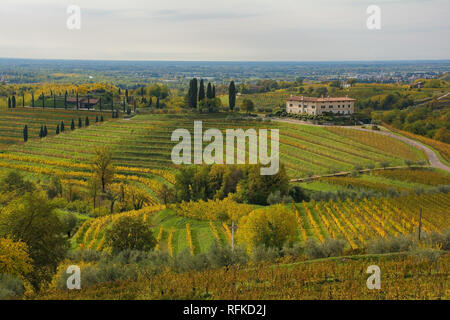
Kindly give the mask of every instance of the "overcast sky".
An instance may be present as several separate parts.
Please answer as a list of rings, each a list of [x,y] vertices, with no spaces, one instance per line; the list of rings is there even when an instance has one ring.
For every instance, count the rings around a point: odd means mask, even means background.
[[[312,61],[337,60],[450,59],[450,0],[125,0],[0,0],[0,57],[29,58],[148,60],[229,60]],[[371,3],[381,7],[381,30],[368,30],[366,26],[367,15],[366,10]],[[69,15],[65,11],[70,3],[81,7],[81,30],[68,30],[65,24]]]

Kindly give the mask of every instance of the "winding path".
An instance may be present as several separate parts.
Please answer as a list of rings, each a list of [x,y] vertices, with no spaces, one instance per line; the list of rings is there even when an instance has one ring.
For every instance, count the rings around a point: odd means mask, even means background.
[[[350,129],[370,132],[379,134],[387,136],[401,141],[407,143],[407,144],[423,151],[428,159],[430,163],[431,167],[437,168],[445,171],[450,172],[450,167],[441,162],[439,158],[435,152],[431,149],[425,145],[417,141],[403,136],[397,135],[391,132],[371,130],[357,127],[343,126],[321,125],[317,125],[308,123],[303,121],[292,119],[285,119],[275,118],[274,121],[301,124],[313,126],[332,127],[340,127]]]

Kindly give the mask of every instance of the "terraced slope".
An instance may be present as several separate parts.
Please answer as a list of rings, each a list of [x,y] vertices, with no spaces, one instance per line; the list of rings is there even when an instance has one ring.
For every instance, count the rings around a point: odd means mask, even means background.
[[[320,174],[342,170],[352,170],[355,165],[366,165],[387,160],[392,165],[402,165],[405,159],[418,160],[424,157],[422,153],[399,141],[383,136],[370,137],[368,144],[367,132],[353,132],[351,137],[342,136],[341,132],[337,133],[318,127],[255,121],[241,121],[229,120],[222,115],[142,115],[128,120],[119,120],[93,124],[88,127],[72,131],[68,130],[61,134],[40,139],[32,139],[26,143],[14,144],[0,153],[0,168],[18,169],[36,174],[57,175],[64,179],[80,185],[85,185],[90,173],[89,163],[93,156],[96,147],[105,145],[110,146],[114,154],[113,159],[117,169],[116,179],[130,181],[140,186],[153,195],[162,183],[173,183],[176,169],[170,158],[171,150],[176,143],[169,140],[174,129],[187,128],[192,134],[194,120],[203,120],[203,130],[210,128],[220,128],[224,133],[226,129],[239,128],[245,129],[276,128],[280,129],[280,160],[285,166],[290,177],[301,177],[311,173]],[[73,117],[71,111],[38,111],[25,109],[20,113],[14,112],[9,114],[19,118],[17,128],[13,130],[6,120],[0,123],[0,128],[7,132],[20,132],[21,124],[32,119],[37,125],[42,119],[55,122]]]
[[[28,135],[29,139],[38,139],[40,127],[46,125],[48,130],[48,136],[52,136],[56,134],[56,127],[63,122],[66,130],[70,130],[71,121],[74,120],[76,128],[78,126],[78,119],[81,118],[83,127],[85,124],[85,117],[89,118],[90,124],[95,123],[96,118],[100,121],[102,114],[105,121],[111,119],[111,112],[105,112],[68,110],[48,108],[44,109],[40,108],[18,108],[11,109],[0,108],[0,148],[4,148],[11,144],[15,144],[23,142],[23,129],[26,124],[28,127]]]

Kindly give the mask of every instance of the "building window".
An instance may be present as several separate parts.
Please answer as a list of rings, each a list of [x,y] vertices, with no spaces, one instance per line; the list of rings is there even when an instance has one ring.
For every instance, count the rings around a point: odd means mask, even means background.
[[[321,106],[322,109],[326,108],[326,106]]]
[[[331,104],[329,107],[330,109],[334,107],[332,106]]]
[[[290,107],[293,107],[293,104],[290,104]]]

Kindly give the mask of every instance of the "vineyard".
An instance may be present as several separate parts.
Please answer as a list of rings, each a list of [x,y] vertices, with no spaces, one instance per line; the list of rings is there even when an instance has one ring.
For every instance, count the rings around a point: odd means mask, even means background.
[[[448,218],[450,203],[450,194],[446,193],[436,194],[411,195],[393,198],[374,198],[354,201],[349,199],[342,201],[314,202],[298,204],[293,208],[296,212],[298,227],[298,240],[304,243],[311,237],[321,242],[326,238],[343,239],[353,249],[363,247],[369,239],[384,238],[391,236],[407,235],[416,232],[419,225],[420,209],[422,213],[422,230],[426,232],[440,231],[449,227]]]
[[[129,120],[116,120],[97,123],[92,119],[90,126],[72,131],[68,129],[72,118],[90,116],[102,116],[95,112],[86,112],[55,110],[35,110],[28,108],[17,108],[12,111],[2,111],[4,116],[0,123],[3,143],[13,143],[0,156],[0,169],[16,169],[36,175],[50,176],[55,175],[84,189],[90,174],[90,162],[98,146],[108,145],[113,153],[113,161],[116,167],[115,179],[132,183],[144,190],[153,197],[152,205],[158,202],[156,195],[162,184],[173,184],[176,169],[170,158],[171,151],[176,142],[170,141],[171,134],[175,129],[182,128],[193,130],[193,120],[203,120],[204,130],[211,128],[229,129],[236,128],[280,128],[280,160],[285,166],[289,176],[298,178],[312,173],[321,174],[342,170],[351,170],[356,165],[366,165],[386,161],[394,165],[401,165],[405,159],[416,160],[423,159],[423,154],[396,140],[381,136],[367,137],[367,133],[351,131],[351,136],[343,129],[336,133],[323,128],[255,121],[240,121],[226,120],[225,116],[190,115],[148,115],[136,116]],[[34,138],[36,131],[43,123],[47,125],[50,135],[42,139]],[[24,124],[28,124],[30,140],[26,143],[20,143]],[[54,134],[54,128],[61,120],[66,124],[66,130],[58,135]],[[110,118],[102,114],[105,119]]]
[[[78,120],[82,119],[82,125],[85,126],[85,120],[87,116],[91,123],[95,123],[96,118],[99,122],[102,116],[104,120],[111,120],[111,112],[86,111],[53,109],[49,108],[45,109],[37,108],[20,108],[8,109],[0,108],[0,148],[4,148],[11,144],[20,143],[24,141],[23,136],[23,129],[26,124],[28,127],[28,137],[38,139],[40,127],[45,125],[48,129],[48,136],[55,136],[57,125],[61,126],[62,121],[64,123],[65,129],[69,131],[72,120],[75,122],[75,127],[78,128]]]
[[[227,268],[181,273],[164,273],[149,277],[142,276],[139,281],[133,282],[108,283],[97,286],[72,291],[51,289],[37,298],[42,299],[166,299],[193,299],[197,300],[216,299],[244,300],[273,299],[293,300],[304,299],[324,299],[328,300],[357,299],[391,300],[422,299],[449,299],[448,282],[448,272],[450,265],[449,253],[441,255],[435,262],[413,256],[395,255],[341,258],[287,265],[263,266],[243,269],[239,268]],[[375,264],[383,270],[381,290],[369,290],[366,286],[367,275],[366,270],[368,266]]]
[[[378,238],[386,238],[390,236],[408,235],[416,232],[419,225],[419,210],[422,210],[422,230],[428,233],[434,231],[438,232],[449,228],[448,217],[450,205],[450,194],[446,193],[435,194],[411,195],[394,198],[373,198],[356,201],[348,199],[344,201],[312,202],[305,202],[290,206],[295,213],[298,227],[297,241],[303,245],[311,238],[323,243],[328,238],[345,240],[350,249],[364,248],[368,241]],[[204,204],[192,203],[176,211],[170,210],[164,210],[162,206],[149,207],[123,214],[139,215],[157,225],[155,229],[155,237],[158,241],[158,250],[166,250],[172,255],[187,249],[193,254],[208,251],[215,240],[223,244],[231,244],[231,235],[230,226],[205,210],[210,204],[204,201]],[[121,214],[88,220],[82,225],[75,236],[76,246],[80,248],[95,248],[101,251],[106,248],[100,246],[104,230]],[[241,215],[249,214],[251,207],[246,205],[241,205]],[[204,216],[199,216],[202,211]]]

